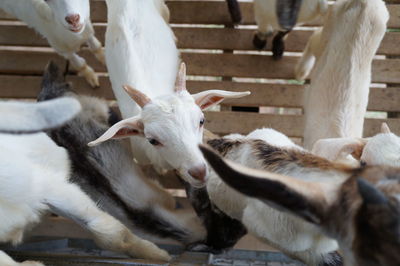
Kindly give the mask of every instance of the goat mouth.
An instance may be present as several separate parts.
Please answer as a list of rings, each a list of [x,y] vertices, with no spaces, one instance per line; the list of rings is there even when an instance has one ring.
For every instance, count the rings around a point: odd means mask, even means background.
[[[80,33],[83,29],[84,28],[83,24],[80,24],[75,26],[71,26],[70,25],[69,30],[75,33]]]

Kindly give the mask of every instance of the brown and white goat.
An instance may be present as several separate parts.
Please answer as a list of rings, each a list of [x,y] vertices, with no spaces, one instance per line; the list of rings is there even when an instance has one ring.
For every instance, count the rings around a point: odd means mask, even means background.
[[[238,222],[242,223],[249,233],[279,250],[291,257],[301,261],[309,266],[329,265],[334,266],[340,265],[341,260],[337,253],[338,245],[336,241],[320,232],[316,226],[284,212],[278,211],[256,200],[246,197],[228,186],[215,172],[211,171],[208,176],[206,191],[209,199],[216,209],[232,219],[231,221],[222,215],[213,215],[204,221],[221,219],[225,221],[220,231],[216,229],[222,222],[212,224],[207,227],[208,232],[219,232],[220,236],[227,232],[240,232]],[[332,164],[326,160],[314,156],[295,144],[283,134],[272,129],[265,128],[256,130],[246,136],[236,134],[208,141],[208,144],[226,158],[248,167],[273,171],[277,173],[292,175],[304,180],[318,179],[321,172],[325,172],[329,182],[339,182],[345,177],[342,172],[334,171],[326,172],[325,168]],[[224,237],[232,242],[242,236],[241,234],[232,234]],[[198,205],[204,205],[204,196],[194,201]],[[193,203],[193,195],[190,190],[188,194]],[[206,213],[200,207],[201,214]]]
[[[316,226],[328,236],[337,240],[344,258],[344,265],[361,266],[370,266],[374,265],[395,266],[400,265],[400,169],[375,166],[358,168],[348,168],[326,161],[308,154],[307,162],[325,170],[320,172],[320,179],[313,178],[306,180],[281,174],[251,169],[223,159],[209,148],[202,145],[201,149],[208,161],[223,180],[229,185],[247,196],[257,198],[267,205],[280,211],[290,213]],[[340,171],[345,177],[339,182],[331,182],[326,174],[333,171]],[[275,163],[283,160],[277,155],[273,155]],[[299,156],[293,155],[285,159],[299,160]],[[273,171],[271,167],[267,170]]]

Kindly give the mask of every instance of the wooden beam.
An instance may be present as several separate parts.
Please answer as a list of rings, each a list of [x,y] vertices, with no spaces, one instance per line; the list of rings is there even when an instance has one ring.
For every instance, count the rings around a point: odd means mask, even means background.
[[[247,50],[256,51],[256,48],[253,46],[252,41],[254,30],[229,28],[202,28],[180,27],[172,28],[178,40],[178,47],[185,49],[210,49],[233,50]],[[23,24],[16,25],[4,25],[0,26],[0,45],[21,46],[49,46],[47,40],[30,28]],[[286,52],[302,52],[312,32],[312,31],[296,30],[289,34],[286,43]],[[400,32],[387,32],[378,50],[378,54],[389,55],[400,55],[400,46],[396,44],[400,41]],[[96,34],[103,44],[106,27],[103,25],[95,27]]]

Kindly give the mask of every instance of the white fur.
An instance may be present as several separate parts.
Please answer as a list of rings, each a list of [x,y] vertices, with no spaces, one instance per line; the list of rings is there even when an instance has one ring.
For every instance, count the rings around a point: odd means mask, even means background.
[[[365,138],[361,139],[357,138],[342,138],[322,139],[317,141],[313,146],[312,153],[330,160],[343,163],[350,164],[354,166],[359,166],[360,162],[355,160],[351,155],[355,152],[359,154],[361,162],[370,166],[379,165],[383,165],[395,167],[400,167],[400,138],[396,135],[392,133],[387,125],[383,122],[381,133],[369,138]]]
[[[287,213],[281,212],[274,209],[255,199],[249,198],[240,193],[228,186],[220,179],[216,173],[212,170],[208,178],[207,189],[211,200],[217,207],[230,216],[241,221],[251,233],[272,246],[283,251],[287,254],[304,262],[308,265],[316,265],[321,259],[321,254],[326,254],[337,249],[337,242],[324,236],[320,230],[315,226]],[[286,149],[303,149],[295,144],[283,134],[272,129],[258,129],[249,134],[246,139],[260,139],[274,146]],[[225,158],[254,169],[263,169],[262,164],[256,159],[251,146],[246,144],[241,146],[240,148],[228,153]],[[321,171],[317,169],[313,170],[287,166],[287,169],[278,169],[277,173],[290,175],[303,180],[310,181],[321,180]],[[341,174],[331,171],[325,171],[325,177],[332,182],[341,182],[342,178]]]
[[[70,164],[66,150],[58,146],[44,133],[36,133],[38,134],[24,135],[0,134],[0,214],[1,218],[0,229],[0,242],[11,242],[16,245],[22,241],[24,230],[29,226],[38,222],[43,212],[50,210],[73,219],[92,232],[100,245],[105,248],[135,256],[158,259],[168,260],[169,256],[166,252],[159,249],[153,244],[134,236],[126,227],[109,215],[101,211],[91,199],[75,185],[68,181],[70,173]],[[0,265],[19,265],[4,253],[0,251]],[[42,265],[34,262],[25,262],[20,265]],[[72,109],[71,114],[76,110]]]
[[[258,26],[258,36],[263,39],[272,34],[274,30],[286,31],[279,25],[276,13],[276,1],[280,0],[254,0],[254,9],[255,19]],[[297,26],[313,20],[325,14],[328,8],[328,4],[326,0],[303,0],[301,8],[298,17],[297,22]]]
[[[392,133],[381,133],[369,139],[364,148],[361,158],[367,165],[386,165],[396,167],[400,167],[400,138],[396,135]]]
[[[131,98],[127,96],[122,86],[129,85],[142,92],[151,98],[163,95],[173,94],[174,89],[174,85],[177,74],[179,59],[179,53],[175,43],[175,38],[171,29],[161,15],[167,12],[161,10],[168,10],[163,1],[159,0],[150,1],[146,0],[129,1],[125,0],[107,0],[108,14],[108,23],[105,40],[106,56],[107,65],[113,90],[123,117],[124,119],[140,114],[141,108]],[[139,162],[148,163],[148,159],[144,151],[147,145],[142,139],[136,138],[132,138],[131,144],[134,155]]]
[[[79,104],[76,100],[69,98],[65,98],[61,99],[57,99],[43,103],[29,103],[17,101],[6,101],[0,102],[0,132],[5,133],[21,133],[26,132],[31,133],[48,129],[58,126],[64,123],[75,116],[81,109]]]
[[[219,96],[220,100],[209,104],[217,104],[224,98],[241,97],[249,94],[218,91],[207,91],[191,96],[186,90],[186,86],[175,89],[175,82],[177,77],[185,84],[186,72],[184,65],[178,77],[179,53],[175,44],[173,32],[160,14],[166,7],[164,1],[156,0],[152,1],[144,0],[129,1],[125,0],[107,0],[108,12],[108,25],[106,33],[106,52],[107,64],[114,93],[117,99],[124,120],[118,126],[124,126],[128,129],[135,128],[139,132],[138,136],[132,136],[131,141],[132,152],[136,160],[141,164],[152,163],[158,171],[174,169],[186,180],[194,185],[199,186],[201,182],[193,178],[189,171],[196,169],[206,170],[206,163],[197,146],[202,140],[203,126],[198,123],[204,118],[200,101],[212,95]],[[148,97],[145,106],[137,104],[128,96],[122,87],[127,84]],[[157,140],[161,145],[154,146],[148,142],[152,139]],[[104,134],[101,141],[96,141],[91,144],[96,144],[109,138]],[[199,102],[195,102],[197,97]]]
[[[46,1],[42,0],[2,0],[0,3],[0,8],[28,24],[28,26],[33,28],[46,38],[55,51],[62,56],[70,61],[72,66],[77,70],[79,75],[84,76],[90,85],[94,87],[99,85],[98,78],[93,69],[87,65],[85,60],[76,54],[84,43],[88,44],[89,48],[104,65],[104,53],[100,43],[95,36],[93,28],[90,19],[90,13],[89,0],[50,0]],[[79,14],[80,18],[78,24],[78,28],[74,28],[66,22],[65,18],[70,15]],[[77,33],[71,30],[79,30]]]
[[[371,66],[372,60],[386,31],[386,26],[389,16],[388,12],[383,2],[378,0],[371,1],[361,0],[354,1],[350,0],[346,1],[342,0],[336,2],[326,18],[320,38],[311,38],[311,41],[319,40],[319,45],[311,44],[306,47],[319,47],[315,53],[317,60],[311,79],[311,85],[306,88],[304,109],[305,113],[304,147],[310,149],[317,139],[339,137],[362,137],[364,118],[367,106],[371,74]],[[310,55],[306,53],[306,57]]]

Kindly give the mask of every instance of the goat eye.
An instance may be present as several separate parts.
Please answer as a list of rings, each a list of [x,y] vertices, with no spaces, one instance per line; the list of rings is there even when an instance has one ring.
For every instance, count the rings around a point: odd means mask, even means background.
[[[161,143],[155,139],[151,138],[147,140],[150,141],[148,142],[154,146],[158,146],[162,144]]]
[[[205,119],[203,118],[201,119],[199,124],[201,125],[199,126],[203,126],[205,122]]]
[[[367,165],[367,163],[365,161],[361,160],[360,162],[360,166],[363,167]]]

